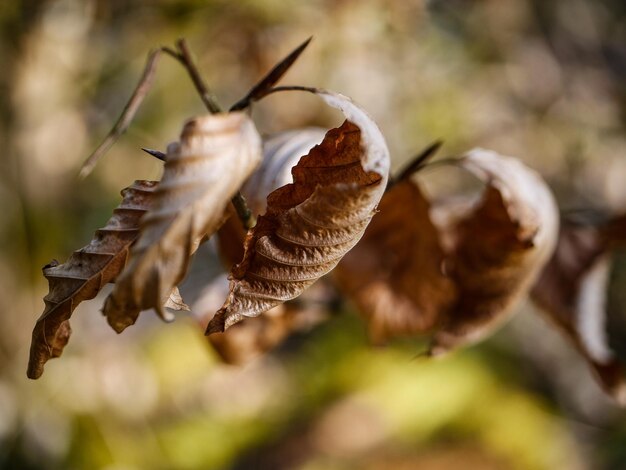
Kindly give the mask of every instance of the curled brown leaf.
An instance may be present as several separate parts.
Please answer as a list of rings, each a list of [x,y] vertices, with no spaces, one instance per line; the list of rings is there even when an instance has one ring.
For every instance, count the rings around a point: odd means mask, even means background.
[[[446,267],[458,289],[457,301],[448,314],[442,327],[434,336],[430,354],[437,355],[459,346],[479,341],[510,317],[521,299],[526,295],[542,269],[552,255],[558,234],[558,211],[550,189],[540,176],[517,159],[478,149],[470,152],[460,159],[460,165],[488,184],[481,199],[465,217],[453,217],[454,225],[443,229],[454,233]]]
[[[433,335],[430,354],[437,355],[459,346],[481,340],[507,318],[525,294],[552,252],[558,228],[558,217],[555,203],[547,186],[539,176],[516,159],[481,150],[475,150],[456,161],[488,184],[479,200],[449,200],[432,206],[419,189],[416,183],[402,178],[386,192],[380,206],[380,213],[371,224],[362,240],[343,260],[335,271],[340,287],[356,304],[367,320],[374,340],[383,341],[395,336],[428,333]]]
[[[246,114],[238,112],[224,114],[208,115],[190,120],[184,126],[179,143],[169,144],[163,177],[157,191],[154,206],[141,221],[141,234],[131,253],[129,264],[119,278],[113,291],[105,302],[104,312],[110,325],[119,333],[135,322],[141,310],[154,308],[163,319],[170,320],[171,316],[162,307],[173,287],[179,284],[185,276],[190,258],[203,238],[214,233],[223,221],[225,207],[260,161],[261,151],[261,141],[254,125]]]
[[[60,356],[64,347],[67,343],[71,332],[69,320],[76,307],[83,301],[93,299],[106,284],[114,281],[125,265],[128,257],[130,246],[138,237],[140,217],[151,207],[157,182],[151,181],[135,181],[132,185],[122,191],[123,199],[105,226],[97,231],[91,242],[83,248],[74,252],[65,264],[51,263],[43,268],[43,273],[49,283],[49,292],[44,299],[46,308],[33,329],[27,376],[34,379],[41,376],[45,363],[51,358]]]
[[[277,188],[293,182],[291,170],[302,156],[307,154],[309,150],[322,141],[325,135],[326,131],[320,128],[306,128],[277,133],[265,138],[263,142],[263,161],[250,177],[241,190],[252,213],[255,217],[265,212],[268,195]],[[245,236],[246,232],[236,218],[236,213],[230,205],[227,209],[226,220],[217,232],[218,251],[223,262],[228,270],[243,259]]]
[[[302,156],[307,154],[314,146],[322,142],[327,131],[321,128],[311,127],[307,128],[285,131],[274,134],[265,139],[263,143],[263,161],[242,188],[243,193],[252,212],[256,215],[260,215],[265,212],[267,204],[267,196],[273,191],[283,186],[293,182],[291,170],[298,162]]]
[[[626,383],[623,366],[610,347],[607,335],[607,319],[606,308],[611,249],[616,247],[626,245],[626,216],[621,216],[600,224],[566,222],[562,225],[556,250],[531,291],[531,297],[546,317],[560,329],[585,358],[593,369],[604,389],[621,404],[626,404]]]
[[[455,284],[443,273],[444,255],[437,229],[431,221],[429,215],[430,205],[416,183],[409,180],[401,180],[385,193],[379,206],[379,214],[373,219],[360,242],[341,261],[333,273],[341,289],[356,305],[368,323],[371,337],[375,342],[380,343],[398,335],[412,335],[431,332],[440,325],[443,316],[455,299]]]
[[[247,319],[234,325],[222,334],[208,336],[207,340],[225,363],[230,364],[242,365],[275,348],[293,333],[309,330],[314,326],[326,319],[327,313],[324,302],[320,302],[320,297],[325,300],[329,293],[322,285],[316,284],[320,289],[310,288],[302,297],[308,297],[301,302],[286,302],[270,309],[260,316]],[[221,304],[229,289],[229,283],[225,274],[216,278],[206,287],[193,307],[193,312],[215,312]],[[198,321],[203,330],[206,329],[210,317],[200,316]]]
[[[380,131],[368,115],[346,97],[323,91],[314,91],[330,105],[341,110],[347,118],[343,125],[328,132],[321,144],[313,148],[292,170],[294,183],[279,188],[268,196],[266,213],[259,218],[257,224],[246,236],[244,259],[231,270],[231,285],[227,300],[208,325],[207,333],[222,331],[246,317],[254,317],[285,301],[296,297],[320,277],[330,271],[360,238],[369,222],[383,193],[388,176],[389,158],[387,147]]]

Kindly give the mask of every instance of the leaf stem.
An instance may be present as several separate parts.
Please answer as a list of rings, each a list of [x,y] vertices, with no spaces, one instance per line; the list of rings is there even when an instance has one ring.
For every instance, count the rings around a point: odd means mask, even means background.
[[[189,47],[187,43],[184,39],[180,39],[176,42],[177,52],[164,46],[161,50],[178,60],[186,69],[197,91],[206,107],[211,114],[221,113],[221,107],[218,105],[214,96],[204,81],[194,61]],[[248,206],[244,196],[238,191],[231,200],[231,202],[245,230],[248,230],[254,226],[256,222],[255,218]]]
[[[411,160],[396,176],[393,180],[394,183],[406,179],[424,167],[427,161],[434,156],[443,144],[443,140],[437,140],[429,145],[413,158]]]
[[[221,108],[218,104],[214,95],[204,81],[194,61],[189,47],[185,39],[182,38],[176,41],[177,52],[167,47],[163,47],[161,50],[178,60],[186,69],[197,91],[206,107],[211,114],[216,114],[221,112]]]
[[[150,89],[153,83],[161,49],[157,49],[150,51],[141,77],[134,91],[117,121],[104,139],[92,153],[84,162],[79,175],[82,178],[86,177],[93,169],[97,162],[112,146],[128,128],[143,101]]]

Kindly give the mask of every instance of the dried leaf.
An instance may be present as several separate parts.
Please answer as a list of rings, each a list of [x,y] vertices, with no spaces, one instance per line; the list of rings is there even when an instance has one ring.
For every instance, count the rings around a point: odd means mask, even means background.
[[[284,303],[269,310],[262,316],[235,325],[223,334],[219,335],[209,335],[208,341],[223,361],[228,364],[241,365],[271,349],[283,340],[290,332],[291,321],[293,317],[285,307]],[[229,282],[225,274],[216,279],[204,289],[199,299],[194,305],[194,312],[215,312],[220,306],[229,290]],[[206,329],[211,315],[198,318],[201,328]]]
[[[135,241],[138,235],[140,218],[148,209],[152,203],[157,182],[149,181],[135,181],[135,183],[122,191],[123,199],[103,229],[98,230],[90,243],[83,248],[73,253],[66,263],[60,265],[55,261],[43,268],[43,272],[49,283],[49,293],[44,299],[46,306],[33,331],[27,376],[36,380],[43,373],[44,365],[49,359],[60,356],[64,347],[67,343],[71,332],[69,320],[74,310],[81,301],[93,299],[106,284],[114,281],[125,265],[131,244]]]
[[[243,227],[241,222],[238,218],[235,210],[230,204],[226,210],[224,223],[220,227],[217,233],[217,250],[222,263],[226,270],[230,270],[232,266],[239,262],[243,259],[245,237],[247,232]]]
[[[398,335],[411,335],[430,332],[439,326],[443,315],[455,300],[455,286],[442,270],[444,263],[444,252],[440,244],[438,231],[429,218],[429,204],[416,183],[409,180],[401,180],[386,192],[379,205],[379,213],[372,221],[360,242],[341,261],[333,273],[341,289],[357,306],[368,322],[371,337],[375,342],[380,343]]]
[[[557,325],[591,365],[605,390],[622,404],[626,404],[626,384],[623,367],[609,346],[606,327],[607,318],[605,308],[607,299],[608,279],[610,268],[610,252],[614,247],[626,244],[626,215],[599,225],[565,222],[561,228],[556,250],[531,292],[531,297],[548,319]]]
[[[302,156],[307,154],[314,146],[322,142],[326,133],[325,129],[312,127],[281,132],[270,136],[263,141],[263,161],[243,187],[242,191],[252,212],[256,215],[260,215],[265,212],[267,203],[267,196],[276,189],[293,182],[291,170],[298,162]]]
[[[309,150],[322,141],[325,135],[326,131],[320,128],[306,128],[282,132],[270,136],[263,141],[263,161],[244,185],[241,191],[245,198],[249,208],[255,217],[264,213],[266,209],[267,196],[277,188],[293,182],[291,170],[302,156],[307,154]],[[221,259],[228,270],[243,259],[245,232],[233,208],[229,206],[226,220],[217,232],[218,248]]]
[[[185,276],[190,259],[203,237],[213,234],[223,221],[225,207],[260,161],[261,151],[261,141],[253,123],[245,113],[233,113],[204,116],[188,121],[183,128],[180,143],[169,144],[163,178],[158,188],[154,205],[142,220],[140,237],[132,250],[129,264],[120,276],[113,291],[104,304],[104,312],[110,325],[119,333],[135,322],[141,310],[154,308],[163,319],[170,320],[171,316],[164,311],[163,305],[172,288],[179,284]]]
[[[442,328],[434,335],[431,354],[438,355],[458,346],[478,341],[490,333],[511,315],[520,300],[525,296],[554,250],[558,232],[558,211],[550,189],[539,175],[514,158],[499,155],[493,152],[478,149],[467,154],[459,161],[463,167],[487,183],[487,187],[478,205],[451,229],[455,235],[446,268],[458,288],[458,300],[448,315]]]
[[[207,336],[208,341],[223,361],[228,364],[242,365],[263,354],[275,348],[294,332],[308,331],[314,326],[327,319],[328,314],[324,301],[328,296],[328,292],[320,282],[301,295],[297,302],[286,302],[272,308],[260,316],[235,324],[222,334]],[[226,274],[214,279],[203,291],[200,297],[193,307],[193,312],[215,312],[220,306],[229,289],[229,284]],[[198,320],[202,329],[206,329],[209,318],[199,316]]]
[[[369,116],[346,97],[322,91],[316,91],[328,104],[341,110],[348,119],[341,127],[329,131],[321,144],[313,148],[292,170],[294,182],[278,189],[268,196],[266,213],[259,218],[256,226],[247,234],[244,258],[231,272],[230,292],[226,301],[208,325],[207,333],[222,331],[246,317],[254,317],[285,301],[296,297],[320,277],[334,268],[344,254],[358,242],[370,220],[384,191],[388,175],[389,155],[383,136]]]

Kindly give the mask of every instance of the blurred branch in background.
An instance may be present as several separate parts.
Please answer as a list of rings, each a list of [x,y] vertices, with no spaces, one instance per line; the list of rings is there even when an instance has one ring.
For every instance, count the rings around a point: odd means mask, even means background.
[[[51,364],[41,382],[26,382],[25,372],[30,331],[41,308],[46,285],[39,269],[53,258],[66,259],[75,247],[83,246],[119,202],[119,190],[138,178],[159,179],[161,164],[140,152],[141,147],[162,149],[176,137],[183,119],[206,112],[180,66],[164,65],[133,125],[86,182],[75,179],[79,166],[119,114],[140,74],[148,51],[184,36],[197,55],[197,66],[221,102],[235,102],[295,44],[314,34],[316,39],[288,75],[286,83],[330,88],[354,97],[380,124],[399,169],[406,163],[402,158],[440,138],[451,155],[478,145],[519,157],[549,180],[563,208],[616,213],[626,208],[626,8],[621,0],[463,0],[397,1],[199,1],[14,0],[0,3],[0,140],[4,145],[0,168],[0,307],[3,313],[0,334],[0,468],[254,468],[383,468],[393,462],[393,468],[462,468],[551,469],[617,469],[625,466],[626,418],[604,398],[580,358],[525,308],[510,326],[485,344],[438,362],[407,359],[424,350],[420,342],[400,341],[383,350],[370,347],[360,324],[345,314],[289,339],[278,350],[239,369],[221,365],[192,320],[182,317],[165,329],[146,314],[133,331],[118,337],[108,329],[95,304],[79,307],[73,327],[80,331],[59,364]],[[336,123],[337,117],[308,96],[274,97],[254,106],[254,118],[263,132]],[[609,307],[612,343],[623,344],[626,309],[623,286],[626,261],[621,252],[613,264]],[[445,196],[456,187],[471,187],[463,178],[432,170],[423,181],[430,193]],[[216,255],[209,247],[198,255],[194,268],[209,278],[219,275]]]

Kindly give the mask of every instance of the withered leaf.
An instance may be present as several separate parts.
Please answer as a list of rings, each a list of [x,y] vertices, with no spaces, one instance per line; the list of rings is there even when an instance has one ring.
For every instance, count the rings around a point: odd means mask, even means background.
[[[218,335],[210,335],[206,338],[225,364],[242,365],[271,350],[279,344],[292,332],[294,319],[298,312],[285,304],[280,304],[266,311],[263,315],[235,324],[222,334]]]
[[[263,146],[263,161],[242,188],[243,193],[252,212],[258,216],[265,212],[267,204],[267,197],[270,193],[279,188],[293,182],[291,170],[298,162],[302,156],[307,154],[314,146],[322,142],[326,133],[326,129],[311,127],[281,132],[271,135],[264,139]]]
[[[317,289],[309,289],[303,296],[311,295],[315,296],[311,301],[295,302],[286,302],[272,308],[259,317],[247,319],[234,325],[222,334],[208,336],[207,340],[223,361],[228,364],[242,365],[259,356],[275,348],[294,332],[308,330],[328,317],[327,312],[319,298],[326,293],[322,287],[321,292],[310,292]],[[212,312],[207,316],[198,315],[198,322],[204,331],[211,317],[220,306],[229,290],[229,284],[226,274],[219,276],[204,288],[199,298],[193,305],[193,312]]]
[[[211,335],[207,337],[208,341],[224,363],[240,365],[272,347],[286,335],[285,312],[283,304],[275,307],[262,316],[235,325],[221,335]],[[199,326],[205,330],[213,313],[220,307],[229,290],[229,282],[226,274],[221,274],[203,289],[198,300],[193,304],[193,311],[197,316]]]
[[[220,227],[217,233],[217,250],[222,263],[226,270],[230,270],[233,265],[239,262],[243,259],[244,248],[243,248],[246,235],[246,231],[243,227],[241,222],[238,218],[235,210],[230,204],[225,211],[225,221]]]
[[[591,365],[604,389],[621,404],[626,404],[626,383],[623,366],[610,348],[607,336],[606,324],[607,320],[605,308],[607,299],[608,279],[610,264],[610,253],[613,248],[626,245],[626,216],[621,216],[600,224],[585,223],[583,224],[566,221],[562,224],[556,250],[531,291],[531,298],[539,306],[542,313],[561,330]]]
[[[296,297],[319,278],[331,270],[345,254],[360,238],[369,222],[384,191],[388,175],[389,156],[385,141],[380,131],[368,115],[346,97],[323,91],[314,91],[329,104],[341,110],[347,118],[343,125],[328,132],[321,144],[313,148],[292,170],[294,183],[279,188],[268,196],[266,213],[259,218],[257,224],[247,235],[243,260],[231,270],[230,291],[227,300],[208,325],[207,333],[222,331],[246,317],[254,317],[285,301]]]
[[[515,158],[498,155],[494,152],[478,149],[470,152],[460,159],[460,164],[487,184],[482,200],[452,227],[442,230],[452,232],[454,236],[446,267],[458,289],[457,301],[448,314],[442,327],[434,336],[430,353],[436,356],[458,346],[479,341],[507,319],[528,291],[553,252],[558,234],[558,211],[550,189],[539,175]]]
[[[444,252],[440,244],[438,230],[430,220],[429,211],[430,205],[415,182],[406,179],[398,182],[385,193],[379,206],[379,213],[372,221],[361,240],[341,261],[333,273],[341,289],[356,305],[367,321],[373,342],[381,343],[395,336],[428,333],[439,326],[443,316],[455,299],[455,285],[443,272]]]
[[[45,309],[35,326],[33,332],[27,376],[36,380],[43,373],[44,365],[49,359],[60,356],[64,347],[67,343],[71,332],[69,320],[74,310],[81,301],[93,299],[106,284],[114,281],[125,265],[131,244],[135,241],[138,235],[140,218],[148,209],[152,203],[157,181],[135,181],[132,185],[122,191],[123,199],[103,229],[98,230],[90,243],[82,249],[74,252],[65,264],[51,263],[43,268],[43,272],[49,283],[49,292],[44,299]]]
[[[129,264],[120,276],[113,291],[105,302],[104,312],[110,325],[119,333],[135,322],[141,310],[154,308],[163,319],[170,320],[172,316],[163,309],[163,305],[172,288],[181,282],[186,273],[190,258],[203,238],[215,232],[223,220],[225,207],[260,161],[261,153],[261,141],[254,125],[246,114],[239,112],[224,114],[208,115],[190,120],[184,126],[179,143],[169,144],[163,177],[156,192],[154,206],[141,221],[141,234],[131,252]]]
[[[293,182],[291,170],[302,156],[307,154],[309,150],[322,141],[326,133],[325,129],[317,128],[306,128],[277,133],[267,137],[263,141],[263,161],[250,177],[241,190],[252,213],[255,217],[265,212],[266,208],[267,197],[271,192],[280,187]],[[245,232],[240,221],[236,217],[236,211],[230,205],[227,209],[227,219],[217,232],[218,248],[221,259],[228,270],[243,259]]]

